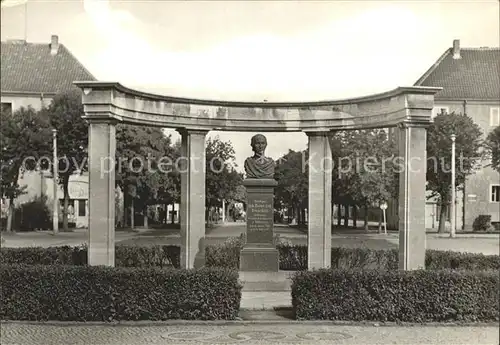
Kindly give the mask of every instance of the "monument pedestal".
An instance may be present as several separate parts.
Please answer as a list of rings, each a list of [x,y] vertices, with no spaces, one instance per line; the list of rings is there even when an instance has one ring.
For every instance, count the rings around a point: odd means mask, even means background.
[[[246,242],[240,254],[240,271],[273,271],[277,272],[279,269],[279,253],[273,242],[274,204],[274,187],[277,186],[277,181],[273,179],[247,179],[242,183],[246,187],[247,197],[247,223]]]

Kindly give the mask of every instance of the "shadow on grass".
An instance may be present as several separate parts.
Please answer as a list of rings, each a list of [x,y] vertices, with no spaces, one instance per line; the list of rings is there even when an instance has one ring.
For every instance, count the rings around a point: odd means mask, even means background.
[[[294,311],[293,307],[275,307],[274,310],[277,316],[287,319],[294,320],[296,319],[295,311]]]

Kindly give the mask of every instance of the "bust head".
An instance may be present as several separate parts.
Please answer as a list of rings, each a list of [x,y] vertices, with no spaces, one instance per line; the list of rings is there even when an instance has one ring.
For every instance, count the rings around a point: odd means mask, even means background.
[[[263,178],[268,179],[273,178],[274,174],[274,160],[270,158],[264,156],[264,152],[267,146],[267,140],[265,136],[261,134],[256,134],[251,139],[251,147],[254,152],[254,156],[250,157],[245,160],[245,170],[248,178]]]
[[[251,146],[256,155],[260,156],[264,155],[264,152],[267,146],[267,140],[265,136],[261,134],[255,134],[251,139]]]

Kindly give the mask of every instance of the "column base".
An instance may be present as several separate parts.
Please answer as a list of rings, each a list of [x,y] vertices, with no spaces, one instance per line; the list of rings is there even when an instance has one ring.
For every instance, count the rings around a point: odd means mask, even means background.
[[[279,252],[276,248],[271,245],[248,244],[240,251],[240,271],[271,271],[275,272],[279,271]]]

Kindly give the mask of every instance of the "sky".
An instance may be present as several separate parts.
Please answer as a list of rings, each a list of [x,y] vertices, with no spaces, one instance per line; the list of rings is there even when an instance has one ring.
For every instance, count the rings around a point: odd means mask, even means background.
[[[171,1],[65,0],[57,1],[29,0],[27,5],[14,5],[24,0],[6,0],[13,5],[1,9],[1,39],[25,39],[29,42],[50,42],[51,34],[57,34],[61,42],[101,81],[117,81],[128,87],[166,95],[194,98],[251,101],[308,101],[349,98],[387,91],[400,86],[410,86],[451,46],[454,39],[459,39],[462,47],[499,46],[499,0],[445,1],[285,1]],[[306,148],[308,138],[302,133],[267,133],[268,143],[267,155],[276,159],[287,152]],[[242,167],[244,159],[252,154],[250,144],[251,132],[209,132],[210,137],[218,135],[222,140],[231,141],[235,149],[237,164]],[[178,139],[176,132],[166,131]]]

